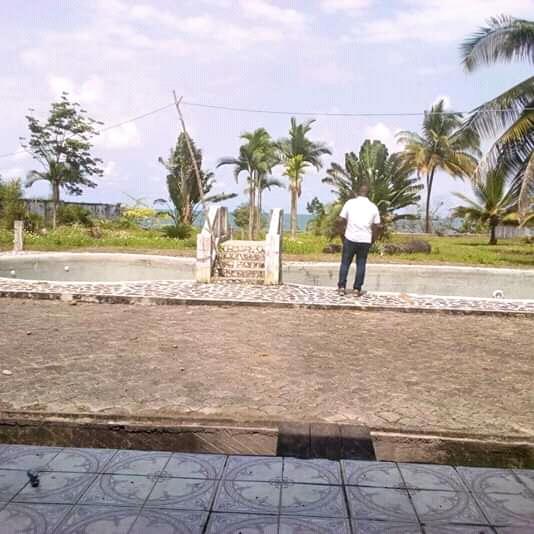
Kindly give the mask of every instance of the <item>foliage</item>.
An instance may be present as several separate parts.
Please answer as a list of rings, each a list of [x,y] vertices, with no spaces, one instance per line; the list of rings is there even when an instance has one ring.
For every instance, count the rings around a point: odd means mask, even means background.
[[[385,145],[379,141],[365,140],[360,149],[358,157],[354,152],[346,153],[344,167],[336,163],[332,163],[323,182],[333,186],[333,192],[337,194],[338,202],[343,204],[350,199],[356,197],[359,189],[364,184],[369,185],[369,197],[378,207],[383,223],[387,224],[400,219],[413,217],[413,215],[396,213],[401,210],[417,203],[420,199],[419,193],[422,188],[417,178],[412,177],[412,166],[408,163],[398,154],[390,155]]]
[[[299,124],[293,116],[290,122],[289,136],[281,139],[276,143],[282,155],[282,162],[285,168],[284,175],[288,177],[291,196],[291,234],[294,239],[297,231],[297,204],[302,192],[302,182],[306,169],[311,166],[318,170],[322,167],[322,156],[331,154],[331,150],[322,142],[314,142],[307,137],[315,120],[309,120]]]
[[[519,210],[524,217],[529,208],[530,200],[534,194],[534,76],[531,76],[475,109],[466,124],[483,136],[493,138],[494,142],[477,169],[477,178],[481,178],[489,169],[502,168],[520,187]],[[490,65],[502,61],[509,62],[521,59],[534,64],[534,22],[506,16],[491,18],[487,27],[482,28],[462,44],[462,59],[465,67],[470,73],[482,65]]]
[[[249,206],[246,204],[242,204],[236,208],[232,213],[234,222],[237,227],[241,229],[247,229],[249,222]]]
[[[480,141],[478,133],[470,127],[462,126],[461,114],[446,111],[444,101],[440,100],[425,115],[422,126],[422,134],[408,131],[400,132],[397,137],[399,142],[404,145],[404,151],[400,154],[403,162],[417,172],[418,176],[424,176],[426,183],[426,199],[425,230],[428,234],[431,230],[430,206],[431,202],[431,197],[436,171],[441,170],[455,178],[463,179],[472,175],[478,163],[477,158],[480,154],[479,147]]]
[[[190,153],[185,133],[180,133],[176,145],[170,152],[169,158],[165,160],[161,157],[157,160],[165,167],[168,173],[166,178],[169,197],[173,207],[171,208],[165,200],[159,199],[154,203],[166,205],[169,216],[173,219],[176,229],[183,225],[188,226],[192,225],[198,215],[201,202],[201,196],[205,197],[205,202],[220,202],[235,196],[234,194],[225,194],[209,195],[215,185],[215,177],[213,173],[202,169],[202,153],[190,137],[189,140],[197,167],[199,171],[202,195],[200,191],[193,160]]]
[[[158,216],[158,212],[152,208],[141,206],[134,207],[125,207],[123,210],[121,215],[125,218],[131,221],[136,221],[156,218]]]
[[[30,133],[29,139],[21,138],[22,145],[42,167],[41,171],[33,170],[29,173],[27,183],[28,188],[37,181],[42,180],[48,181],[52,187],[53,210],[53,228],[57,223],[57,211],[60,199],[60,190],[65,189],[69,194],[80,195],[83,187],[95,188],[96,184],[91,178],[95,176],[100,176],[104,173],[100,167],[102,160],[91,155],[92,143],[91,138],[98,134],[96,125],[101,124],[88,116],[86,111],[76,102],[70,102],[67,93],[63,93],[59,101],[51,104],[48,119],[43,123],[31,114],[26,116]]]
[[[0,224],[7,229],[12,230],[15,220],[25,220],[25,208],[23,200],[21,181],[18,179],[13,179],[6,181],[2,181],[0,177]]]
[[[185,239],[190,238],[193,233],[193,228],[191,225],[180,223],[169,225],[163,227],[162,230],[165,235],[170,238],[181,239]]]
[[[311,219],[308,223],[306,229],[316,235],[321,235],[321,230],[322,224],[326,213],[325,206],[318,198],[319,197],[314,197],[306,206],[307,211],[312,215]]]
[[[62,204],[58,207],[57,216],[57,220],[60,225],[66,225],[79,224],[86,227],[90,227],[94,225],[90,211],[82,206],[71,205],[67,204]]]
[[[233,166],[235,179],[237,183],[240,174],[245,173],[247,182],[247,191],[249,195],[248,210],[248,239],[254,239],[260,226],[260,217],[262,206],[262,193],[264,189],[276,185],[280,185],[278,181],[267,181],[273,169],[279,162],[279,158],[276,146],[273,142],[268,132],[263,128],[259,128],[251,132],[246,132],[240,136],[245,142],[239,147],[239,154],[237,158],[227,157],[219,160],[217,167],[228,165]]]
[[[513,185],[507,187],[507,180],[505,172],[499,169],[495,169],[487,174],[484,181],[475,181],[472,186],[475,199],[473,200],[462,194],[456,192],[456,196],[464,201],[467,205],[460,206],[455,209],[455,215],[459,217],[464,217],[475,222],[483,224],[488,226],[490,231],[490,239],[489,244],[494,246],[497,242],[495,232],[497,225],[502,223],[506,216],[517,210],[518,194],[518,188]]]

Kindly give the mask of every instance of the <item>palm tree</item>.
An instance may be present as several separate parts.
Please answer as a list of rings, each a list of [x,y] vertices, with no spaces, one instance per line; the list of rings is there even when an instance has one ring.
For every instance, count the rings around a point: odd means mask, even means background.
[[[475,222],[481,223],[489,226],[490,236],[489,244],[493,245],[497,244],[496,233],[495,234],[496,227],[517,210],[518,195],[519,189],[515,184],[507,186],[507,177],[505,172],[501,169],[494,169],[486,174],[485,179],[473,182],[473,190],[475,201],[460,193],[455,193],[456,196],[466,202],[467,206],[459,206],[454,211],[454,215],[460,217],[465,217]]]
[[[201,195],[191,156],[187,144],[186,134],[180,133],[176,145],[171,151],[168,159],[158,158],[159,163],[164,166],[168,173],[166,178],[169,196],[174,208],[168,210],[176,226],[181,225],[192,225],[198,213],[198,208],[201,201]],[[235,197],[235,194],[219,194],[209,195],[215,185],[215,177],[213,172],[202,170],[202,151],[197,147],[191,138],[190,142],[197,166],[200,172],[200,180],[202,188],[202,193],[206,202],[220,202]],[[167,205],[167,201],[163,199],[157,199],[154,204],[163,204]]]
[[[476,177],[480,178],[488,169],[500,167],[516,182],[520,184],[519,208],[520,214],[524,216],[529,206],[529,198],[534,194],[534,76],[531,76],[475,109],[466,123],[482,136],[495,138],[493,144],[477,169]],[[523,60],[534,64],[534,22],[506,16],[501,16],[490,19],[487,27],[482,28],[462,44],[463,65],[469,73],[483,65],[489,65],[502,61]]]
[[[412,167],[397,154],[389,154],[387,147],[380,141],[365,140],[360,149],[358,157],[354,152],[346,153],[344,167],[334,162],[327,171],[327,175],[322,181],[332,186],[340,205],[356,196],[361,185],[365,183],[369,185],[369,199],[376,204],[380,212],[381,218],[386,224],[400,219],[413,217],[413,215],[396,213],[397,211],[418,203],[420,199],[419,193],[423,187],[419,183],[419,179],[413,177]]]
[[[258,204],[262,192],[260,192],[262,180],[266,179],[270,174],[273,168],[279,161],[277,150],[268,132],[263,128],[259,128],[252,132],[246,132],[240,136],[246,142],[239,148],[239,156],[236,158],[229,157],[220,159],[217,166],[230,165],[234,166],[234,176],[237,181],[240,174],[244,172],[247,176],[247,191],[249,195],[249,221],[248,236],[251,240],[255,238],[257,229],[259,225]]]
[[[469,127],[462,127],[461,114],[445,111],[444,100],[439,100],[424,116],[422,127],[422,134],[409,131],[404,131],[397,134],[398,141],[404,145],[404,150],[401,156],[404,162],[417,172],[418,176],[424,175],[426,184],[425,232],[430,233],[431,229],[430,206],[432,190],[436,172],[441,170],[455,178],[461,179],[471,176],[477,165],[480,154],[479,147],[480,141],[478,133]]]
[[[265,175],[260,177],[257,194],[257,201],[258,223],[257,228],[260,228],[261,224],[261,219],[263,208],[263,194],[265,190],[271,191],[272,187],[278,187],[283,188],[284,184],[278,179]]]
[[[330,150],[324,143],[311,141],[307,136],[311,129],[314,120],[309,120],[299,125],[293,116],[290,123],[289,136],[279,140],[277,144],[282,155],[282,160],[285,168],[284,175],[288,177],[291,196],[291,234],[294,239],[297,231],[297,209],[298,199],[301,195],[302,191],[302,183],[305,171],[310,165],[318,170],[322,167],[321,156],[331,154]]]

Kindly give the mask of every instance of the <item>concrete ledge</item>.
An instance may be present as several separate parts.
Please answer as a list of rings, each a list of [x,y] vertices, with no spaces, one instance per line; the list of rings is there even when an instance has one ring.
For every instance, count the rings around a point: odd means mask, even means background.
[[[119,448],[145,450],[159,450],[179,452],[290,456],[304,458],[352,459],[476,466],[534,468],[534,437],[480,435],[458,432],[406,432],[390,429],[368,429],[355,425],[311,422],[271,421],[234,421],[224,418],[178,418],[121,416],[0,411],[0,443],[9,443],[73,447]]]

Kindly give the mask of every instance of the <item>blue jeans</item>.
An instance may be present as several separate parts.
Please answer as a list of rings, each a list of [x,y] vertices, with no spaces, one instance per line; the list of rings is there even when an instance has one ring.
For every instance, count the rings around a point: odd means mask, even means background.
[[[348,273],[354,256],[356,256],[356,275],[354,285],[354,289],[361,290],[364,282],[367,258],[371,245],[370,243],[353,242],[345,239],[343,245],[342,257],[339,275],[338,287],[342,289],[346,287]]]

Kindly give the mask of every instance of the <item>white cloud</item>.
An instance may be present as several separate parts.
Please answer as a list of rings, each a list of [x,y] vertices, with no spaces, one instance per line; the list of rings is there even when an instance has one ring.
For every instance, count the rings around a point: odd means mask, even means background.
[[[108,149],[122,149],[134,147],[140,145],[141,140],[138,128],[135,123],[128,123],[121,126],[105,131],[98,137],[96,139],[95,145],[98,147]]]
[[[117,168],[117,164],[114,160],[110,160],[105,163],[105,164],[103,168],[103,177],[107,179],[109,179],[117,176],[118,174]]]
[[[282,8],[277,6],[266,0],[239,0],[239,4],[244,15],[250,19],[259,20],[263,22],[268,21],[289,26],[294,30],[302,27],[305,22],[305,16],[294,9],[288,8]]]
[[[372,126],[365,128],[364,133],[364,138],[367,138],[371,140],[378,140],[384,143],[387,147],[390,152],[396,152],[401,150],[402,146],[398,144],[396,139],[396,135],[400,129],[393,130],[385,124],[380,122]]]
[[[372,42],[392,42],[408,40],[417,40],[434,43],[439,42],[457,42],[471,34],[490,17],[502,13],[503,5],[501,0],[447,0],[405,0],[394,3],[399,8],[390,16],[365,22],[354,33],[354,37],[360,37]],[[506,13],[512,13],[516,16],[529,16],[532,12],[532,0],[508,0],[506,4]]]
[[[54,97],[56,98],[60,96],[62,92],[66,92],[75,100],[79,100],[84,105],[87,103],[92,103],[101,99],[104,91],[104,83],[102,79],[96,76],[92,76],[80,84],[76,84],[72,79],[66,77],[54,75],[50,75],[48,79],[48,85]]]
[[[22,178],[25,174],[24,170],[20,167],[13,167],[9,168],[0,170],[0,174],[3,178],[7,179],[11,179]]]
[[[343,12],[347,12],[353,14],[360,12],[365,9],[371,6],[373,0],[322,0],[320,5],[323,10],[328,13]]]

